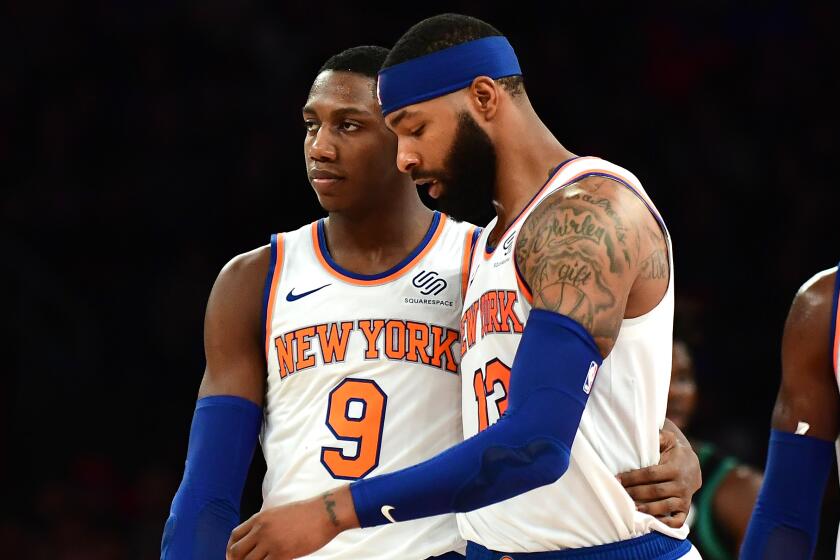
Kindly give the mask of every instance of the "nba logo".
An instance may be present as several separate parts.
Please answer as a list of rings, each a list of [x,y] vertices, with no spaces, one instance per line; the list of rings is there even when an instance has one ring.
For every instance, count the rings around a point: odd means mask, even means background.
[[[590,365],[583,388],[583,390],[587,395],[590,394],[598,369],[598,365],[593,361]]]

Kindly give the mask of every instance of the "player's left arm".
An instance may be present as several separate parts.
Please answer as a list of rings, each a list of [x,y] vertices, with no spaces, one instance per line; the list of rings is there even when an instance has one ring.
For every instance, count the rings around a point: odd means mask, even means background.
[[[570,319],[582,327],[586,337],[595,343],[602,357],[606,357],[614,346],[624,315],[629,295],[638,274],[644,225],[638,224],[643,205],[629,190],[608,179],[600,177],[590,177],[566,187],[546,199],[525,221],[517,238],[516,251],[516,264],[533,295],[532,308],[529,321],[535,316],[545,318],[559,315]]]
[[[517,265],[533,293],[533,307],[529,323],[536,314],[556,321],[560,317],[573,319],[591,336],[605,358],[611,351],[625,316],[630,295],[635,289],[634,311],[641,315],[659,302],[667,287],[669,274],[666,242],[662,231],[649,211],[633,193],[604,177],[591,177],[567,187],[546,201],[525,223],[517,242]],[[679,527],[685,522],[693,493],[701,486],[700,464],[686,438],[673,423],[667,422],[661,436],[662,452],[660,464],[622,475],[621,481],[639,503],[639,510],[657,516],[670,526]],[[564,377],[573,383],[577,380],[572,372],[564,372]],[[651,273],[654,258],[662,271]],[[549,369],[536,358],[534,367]],[[577,427],[581,415],[569,417]],[[555,355],[551,359],[564,360],[565,356]]]
[[[702,486],[702,477],[699,459],[685,436],[674,423],[666,418],[663,428],[660,432],[660,460],[658,464],[619,474],[618,478],[635,502],[638,510],[656,517],[669,526],[677,528],[684,524],[688,514],[693,496]]]
[[[279,560],[301,556],[317,550],[343,530],[475,509],[496,503],[558,480],[568,468],[571,448],[587,399],[584,383],[614,347],[629,295],[642,266],[643,228],[654,228],[653,236],[662,235],[649,211],[629,190],[605,178],[589,177],[547,198],[524,222],[517,244],[516,262],[534,293],[534,303],[511,369],[509,406],[499,422],[431,459],[407,469],[354,482],[324,496],[260,512],[232,532],[228,558],[243,558],[231,552],[239,542]]]
[[[529,318],[529,325],[537,313],[541,319],[554,321],[571,319],[586,330],[574,329],[582,338],[589,334],[605,358],[612,349],[623,321],[628,312],[633,316],[647,312],[660,301],[666,290],[670,273],[664,233],[650,212],[633,193],[609,179],[601,177],[591,177],[567,187],[550,198],[525,222],[517,244],[517,265],[533,293],[533,309]],[[661,463],[624,474],[618,478],[637,502],[640,511],[656,516],[671,527],[680,527],[686,519],[692,496],[702,485],[699,460],[682,432],[668,420],[660,434]],[[550,372],[550,362],[567,363],[569,349],[555,353],[547,347],[542,353],[534,351],[531,368]],[[560,377],[569,384],[566,389],[571,392],[580,381],[580,373],[566,367]],[[582,407],[568,410],[568,421],[576,429],[583,411]],[[635,297],[632,312],[627,308],[632,292]],[[560,333],[554,340],[567,339],[567,333]],[[656,259],[656,273],[651,273],[652,259]]]
[[[782,379],[773,413],[771,434],[763,483],[745,535],[740,558],[747,560],[794,560],[810,558],[816,545],[821,503],[825,486],[834,460],[834,443],[840,432],[840,403],[832,361],[833,291],[837,273],[835,269],[816,275],[799,290],[790,308],[782,336]]]

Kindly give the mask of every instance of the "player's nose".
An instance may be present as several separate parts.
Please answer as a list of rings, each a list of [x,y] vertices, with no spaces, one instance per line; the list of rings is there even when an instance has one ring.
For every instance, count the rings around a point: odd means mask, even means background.
[[[404,173],[408,173],[420,164],[420,159],[417,153],[415,152],[398,149],[397,156],[397,166],[400,171]]]
[[[316,161],[334,161],[337,157],[337,151],[335,145],[329,138],[329,134],[325,129],[325,127],[321,127],[316,134],[313,140],[309,145],[307,149],[309,157]]]

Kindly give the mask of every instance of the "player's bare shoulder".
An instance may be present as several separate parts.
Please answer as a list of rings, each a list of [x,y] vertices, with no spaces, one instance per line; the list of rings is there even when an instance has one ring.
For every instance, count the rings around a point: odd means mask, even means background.
[[[794,370],[805,369],[813,369],[819,363],[829,364],[832,350],[830,336],[833,319],[832,314],[834,291],[837,271],[836,267],[817,273],[801,286],[793,300],[784,327],[782,346],[783,363],[791,363],[794,356],[797,362],[802,361],[809,357],[812,363],[809,368],[790,368]]]
[[[211,306],[235,307],[246,313],[255,309],[261,313],[262,292],[268,271],[271,254],[271,245],[266,245],[239,255],[229,261],[221,270],[212,289],[208,306],[208,313]]]
[[[773,428],[794,432],[803,421],[810,426],[808,434],[830,441],[834,440],[840,430],[840,405],[833,365],[833,342],[831,338],[834,289],[837,271],[837,267],[818,273],[802,285],[794,298],[786,321],[782,338],[782,381],[773,415]]]
[[[818,325],[825,325],[825,338],[828,338],[828,329],[830,325],[833,302],[834,287],[836,282],[837,266],[816,274],[800,287],[793,301],[785,330],[802,331],[813,331]]]
[[[220,273],[220,277],[225,276],[230,276],[241,280],[245,280],[253,276],[257,277],[262,276],[263,281],[268,270],[271,253],[271,245],[267,244],[250,251],[237,255],[225,264]]]
[[[613,346],[625,313],[630,293],[637,279],[664,282],[663,293],[668,281],[668,258],[664,235],[649,211],[633,192],[609,178],[590,176],[559,190],[546,198],[526,219],[517,238],[516,264],[532,291],[534,306],[567,315],[582,324],[592,335],[605,355]]]
[[[198,396],[213,394],[237,395],[262,404],[265,363],[263,351],[262,309],[263,293],[271,255],[270,246],[265,246],[236,256],[224,266],[218,276],[211,291],[205,315],[204,342],[207,365]]]

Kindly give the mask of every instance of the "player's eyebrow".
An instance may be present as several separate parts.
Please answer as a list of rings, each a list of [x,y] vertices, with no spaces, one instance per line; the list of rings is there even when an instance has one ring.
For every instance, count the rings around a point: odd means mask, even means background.
[[[345,107],[340,107],[334,110],[330,111],[330,116],[334,118],[338,118],[352,115],[367,116],[373,116],[372,112],[362,107],[354,106],[347,106]],[[317,111],[315,106],[307,104],[303,107],[302,112],[305,113],[316,113]]]
[[[404,109],[397,113],[397,114],[391,121],[390,126],[395,127],[399,125],[399,124],[404,118],[416,115],[418,113],[415,111],[410,111]]]

